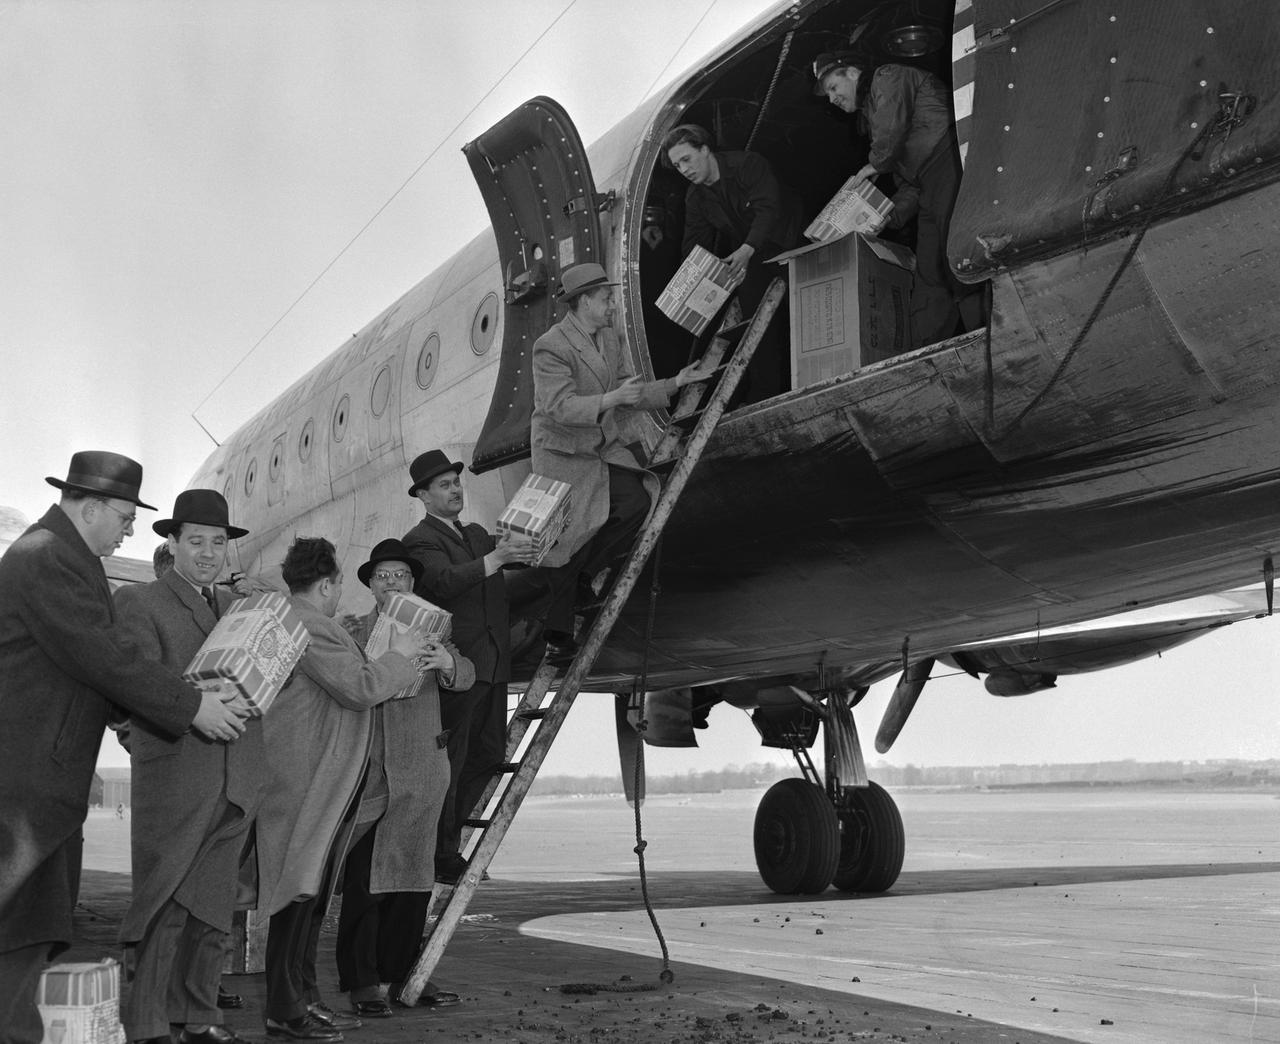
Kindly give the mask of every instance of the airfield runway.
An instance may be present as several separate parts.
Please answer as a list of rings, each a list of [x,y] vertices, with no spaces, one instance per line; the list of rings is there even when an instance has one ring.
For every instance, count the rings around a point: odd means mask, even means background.
[[[661,951],[640,900],[631,811],[618,799],[535,799],[527,802],[434,979],[464,996],[455,1009],[406,1011],[346,1035],[358,1044],[429,1040],[572,1042],[1008,1041],[1191,1042],[1280,1042],[1280,792],[1170,787],[981,791],[897,790],[907,833],[907,862],[897,886],[885,896],[777,897],[765,890],[753,870],[750,830],[759,791],[650,798],[644,807],[647,877],[676,980],[660,987]],[[86,867],[74,959],[108,954],[127,900],[127,823],[100,812],[86,824]],[[247,1001],[228,1023],[261,1040],[261,976],[228,978]],[[331,929],[321,942],[321,985],[335,992]]]

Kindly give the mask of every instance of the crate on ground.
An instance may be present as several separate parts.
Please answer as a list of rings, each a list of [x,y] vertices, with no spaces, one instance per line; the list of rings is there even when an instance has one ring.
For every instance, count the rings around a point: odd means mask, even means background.
[[[731,276],[729,266],[701,246],[696,246],[686,258],[666,287],[657,298],[657,307],[677,324],[695,334],[702,334],[727,301],[730,294],[742,281],[742,276]]]
[[[541,561],[554,545],[569,522],[572,503],[571,484],[535,474],[529,474],[497,520],[496,529],[500,537],[504,534],[525,535],[533,540],[537,563]]]
[[[189,681],[222,680],[230,682],[247,700],[255,717],[265,713],[286,682],[310,641],[308,632],[286,596],[272,592],[263,592],[235,602],[218,622],[190,663],[182,676]]]
[[[55,964],[45,969],[38,984],[36,1001],[44,1026],[42,1044],[125,1044],[125,1033],[120,1021],[120,965],[109,958],[98,962]]]

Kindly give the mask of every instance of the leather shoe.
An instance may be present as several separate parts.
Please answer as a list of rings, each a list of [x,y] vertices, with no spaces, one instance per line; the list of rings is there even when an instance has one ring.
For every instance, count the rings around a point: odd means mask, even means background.
[[[437,856],[435,862],[435,878],[438,882],[449,885],[456,885],[467,870],[467,861],[459,852],[443,856]]]
[[[446,1007],[460,1003],[460,995],[454,992],[440,989],[433,983],[429,981],[417,1000],[417,1006],[430,1007]],[[390,990],[390,995],[398,1006],[405,1007],[411,1007],[399,999],[403,984],[395,983]]]
[[[391,1017],[393,1013],[390,1005],[385,999],[377,998],[370,1000],[355,1000],[351,1001],[353,1011],[358,1015],[364,1018],[386,1018]]]
[[[340,1031],[323,1023],[309,1011],[305,1015],[287,1020],[266,1019],[266,1031],[269,1037],[282,1037],[290,1039],[326,1042],[326,1044],[336,1044],[344,1039]]]
[[[239,1009],[243,1008],[243,999],[241,995],[229,992],[219,985],[217,995],[217,1007],[221,1009]]]
[[[184,1027],[176,1039],[179,1044],[253,1044],[246,1038],[241,1036],[229,1027],[221,1025],[210,1025],[204,1031],[194,1032]]]
[[[308,1012],[323,1024],[339,1031],[358,1029],[363,1025],[360,1019],[354,1015],[337,1012],[322,1001],[308,1005]]]

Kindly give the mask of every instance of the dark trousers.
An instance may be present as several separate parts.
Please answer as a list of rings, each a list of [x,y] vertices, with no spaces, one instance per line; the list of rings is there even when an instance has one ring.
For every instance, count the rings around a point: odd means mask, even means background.
[[[129,1040],[165,1037],[170,1031],[170,1024],[222,1024],[223,1018],[217,1004],[217,992],[226,948],[227,934],[198,919],[176,900],[170,899],[164,903],[135,949],[134,976],[120,1017]]]
[[[449,733],[447,750],[450,764],[450,786],[443,803],[437,829],[437,853],[443,857],[459,852],[463,821],[470,816],[490,780],[498,771],[505,758],[507,718],[507,688],[504,682],[479,682],[464,693],[440,691],[442,725]]]
[[[417,958],[424,930],[430,897],[430,892],[398,892],[373,894],[370,890],[372,856],[378,824],[374,824],[350,850],[345,867],[336,949],[340,990],[346,992],[377,986],[382,982],[401,983],[408,977]]]
[[[0,1044],[39,1044],[43,1038],[43,1022],[36,1003],[36,997],[39,980],[49,958],[50,944],[47,942],[0,952]]]
[[[305,1014],[309,1005],[321,1000],[316,977],[316,953],[329,889],[327,881],[318,896],[292,903],[270,917],[265,957],[266,1017],[278,1021],[295,1019]]]
[[[604,524],[570,559],[564,566],[543,571],[550,590],[550,607],[546,621],[546,630],[571,633],[573,629],[573,613],[579,575],[593,576],[619,556],[629,552],[652,505],[640,472],[610,464],[608,468],[609,482],[609,514]]]

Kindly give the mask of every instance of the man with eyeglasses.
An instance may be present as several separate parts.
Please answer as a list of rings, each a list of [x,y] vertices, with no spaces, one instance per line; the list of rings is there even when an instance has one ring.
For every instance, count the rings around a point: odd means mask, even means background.
[[[111,554],[131,532],[137,507],[153,508],[139,499],[143,467],[128,457],[105,451],[84,451],[73,454],[66,480],[45,479],[62,493],[60,499],[0,557],[0,820],[0,1039],[7,1044],[40,1044],[44,1030],[34,996],[46,960],[69,947],[79,882],[83,827],[98,750],[109,719],[127,713],[144,718],[169,737],[194,730],[214,741],[233,741],[243,733],[246,708],[188,684],[175,671],[143,656],[117,620],[100,558]]]
[[[535,553],[530,538],[506,535],[498,542],[480,525],[460,523],[465,498],[461,479],[462,463],[452,461],[438,448],[416,456],[410,467],[412,483],[408,493],[425,507],[424,519],[403,537],[407,553],[423,568],[415,584],[415,594],[453,613],[453,639],[475,665],[476,681],[470,691],[441,698],[443,722],[449,732],[450,790],[441,814],[437,843],[436,876],[443,883],[456,884],[467,866],[460,852],[462,826],[505,758],[507,686],[511,676],[510,633],[508,593],[502,570],[507,565],[532,563]]]
[[[441,720],[439,689],[466,691],[475,681],[474,665],[450,642],[432,643],[418,664],[426,671],[413,696],[384,702],[374,708],[374,729],[369,765],[359,801],[345,865],[336,950],[340,990],[350,993],[352,1010],[360,1017],[383,1018],[393,1014],[380,984],[391,983],[390,998],[394,998],[416,962],[434,880],[435,832],[451,775]],[[424,570],[397,538],[380,541],[356,575],[373,593],[375,608],[351,626],[352,637],[364,648],[392,592],[410,593]],[[435,1007],[458,1003],[459,995],[428,984],[418,1003]]]

